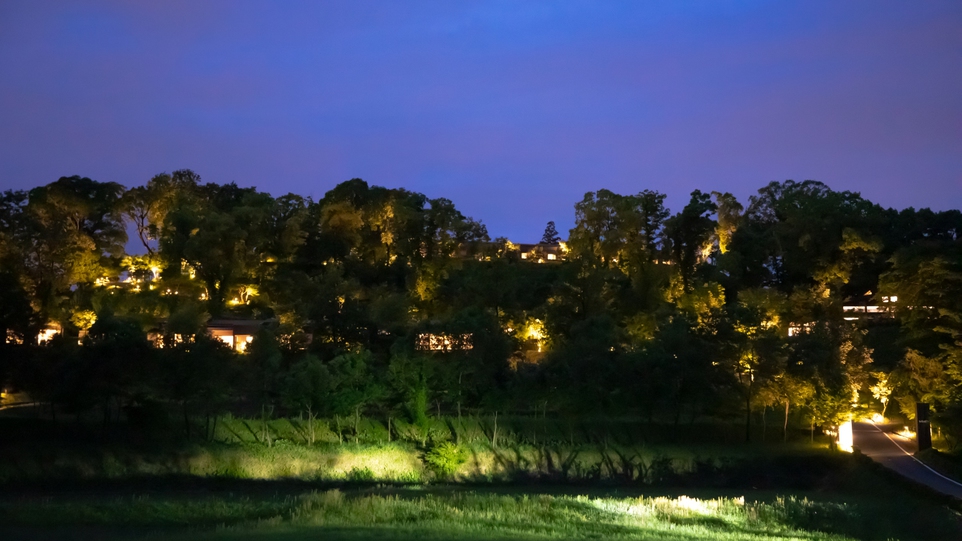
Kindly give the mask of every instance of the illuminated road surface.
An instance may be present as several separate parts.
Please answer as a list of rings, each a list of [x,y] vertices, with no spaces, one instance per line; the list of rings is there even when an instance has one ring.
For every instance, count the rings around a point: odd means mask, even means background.
[[[933,471],[912,456],[916,449],[916,441],[893,434],[886,433],[872,423],[854,423],[853,429],[855,446],[863,453],[875,461],[907,478],[928,486],[936,491],[962,499],[962,485]]]

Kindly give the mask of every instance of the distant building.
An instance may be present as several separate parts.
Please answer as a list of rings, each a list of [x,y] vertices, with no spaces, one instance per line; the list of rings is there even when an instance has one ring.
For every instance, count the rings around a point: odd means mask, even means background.
[[[415,345],[417,350],[424,351],[438,351],[443,352],[460,351],[464,351],[473,349],[473,335],[470,333],[459,334],[437,333],[422,333],[417,336]]]
[[[38,345],[43,345],[50,342],[58,335],[62,334],[63,330],[60,324],[53,322],[46,324],[38,333],[37,338]]]
[[[470,248],[464,246],[459,253],[462,258],[469,258],[481,260],[488,260],[499,257],[516,257],[522,260],[537,263],[555,262],[566,260],[567,246],[564,242],[556,243],[518,244],[506,240],[506,243],[496,242],[477,243]]]
[[[866,319],[867,320],[874,320],[891,319],[895,317],[894,310],[898,302],[898,296],[880,296],[877,301],[872,291],[868,291],[861,295],[848,298],[843,305],[843,310],[844,318],[850,321]]]
[[[517,244],[521,259],[528,261],[540,263],[558,261],[564,260],[566,255],[566,245],[563,243],[550,244],[542,243],[536,244]]]
[[[206,331],[208,335],[221,341],[233,350],[240,353],[245,352],[248,345],[252,342],[255,335],[262,329],[270,327],[276,320],[233,319],[223,318],[209,320],[206,324]],[[165,332],[162,326],[148,333],[148,339],[157,347],[164,347]],[[180,343],[183,339],[181,335],[175,334],[171,336],[173,343]]]
[[[251,320],[229,319],[216,319],[208,321],[206,328],[209,335],[222,341],[232,349],[238,352],[243,353],[258,331],[265,328],[271,324],[274,320]]]

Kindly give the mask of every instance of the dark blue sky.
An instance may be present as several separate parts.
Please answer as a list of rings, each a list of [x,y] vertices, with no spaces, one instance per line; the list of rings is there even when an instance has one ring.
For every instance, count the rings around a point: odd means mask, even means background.
[[[73,173],[134,186],[160,172],[191,167],[209,181],[254,185],[277,195],[291,191],[317,198],[340,181],[354,177],[452,199],[466,213],[485,222],[493,236],[506,235],[517,241],[538,239],[547,220],[556,220],[563,232],[573,223],[573,205],[587,191],[605,187],[624,194],[652,188],[669,194],[668,205],[679,211],[692,189],[731,191],[743,199],[771,180],[821,180],[835,189],[853,190],[888,207],[962,208],[962,5],[961,1],[585,2],[350,1],[268,2],[51,2],[0,0],[0,188],[29,188]]]

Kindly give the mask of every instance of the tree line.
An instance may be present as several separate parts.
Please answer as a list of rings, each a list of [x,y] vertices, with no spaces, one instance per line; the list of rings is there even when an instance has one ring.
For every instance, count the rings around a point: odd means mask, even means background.
[[[350,180],[337,185],[318,201],[292,194],[276,197],[252,188],[205,183],[191,170],[178,170],[133,188],[74,176],[26,191],[4,191],[0,200],[0,365],[5,384],[49,405],[54,415],[101,411],[105,423],[146,404],[178,405],[190,432],[190,419],[231,411],[267,416],[302,415],[360,419],[363,415],[402,416],[417,424],[434,415],[461,415],[461,411],[589,415],[634,415],[656,422],[692,422],[700,418],[742,418],[748,435],[759,416],[775,414],[786,434],[790,421],[810,427],[835,425],[854,412],[881,411],[892,402],[911,417],[916,400],[931,403],[948,435],[962,436],[962,212],[883,208],[850,191],[835,191],[818,181],[771,182],[742,204],[730,193],[693,191],[689,202],[674,214],[665,205],[665,195],[649,189],[625,196],[602,188],[575,204],[575,225],[563,242],[552,221],[529,254],[506,238],[491,239],[483,223],[463,215],[450,200]],[[242,354],[207,334],[206,324],[217,319],[249,319],[265,323]],[[41,346],[37,334],[54,322],[62,332]],[[845,310],[854,300],[881,307],[871,314]]]

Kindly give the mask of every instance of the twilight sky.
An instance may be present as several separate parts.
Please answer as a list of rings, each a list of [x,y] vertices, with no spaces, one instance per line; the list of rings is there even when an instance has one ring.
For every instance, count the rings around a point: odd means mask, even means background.
[[[34,187],[73,173],[132,186],[161,172],[190,167],[208,181],[254,186],[278,195],[291,191],[319,198],[339,181],[359,176],[373,184],[405,188],[453,200],[464,213],[486,222],[491,235],[536,242],[548,220],[556,220],[563,233],[573,224],[573,206],[586,191],[607,188],[623,194],[649,188],[667,193],[670,208],[680,210],[692,189],[732,191],[743,200],[770,180],[821,180],[836,190],[854,190],[887,207],[962,208],[962,1],[705,2],[657,1],[437,1],[252,2],[248,1],[80,2],[0,0],[0,189]]]

